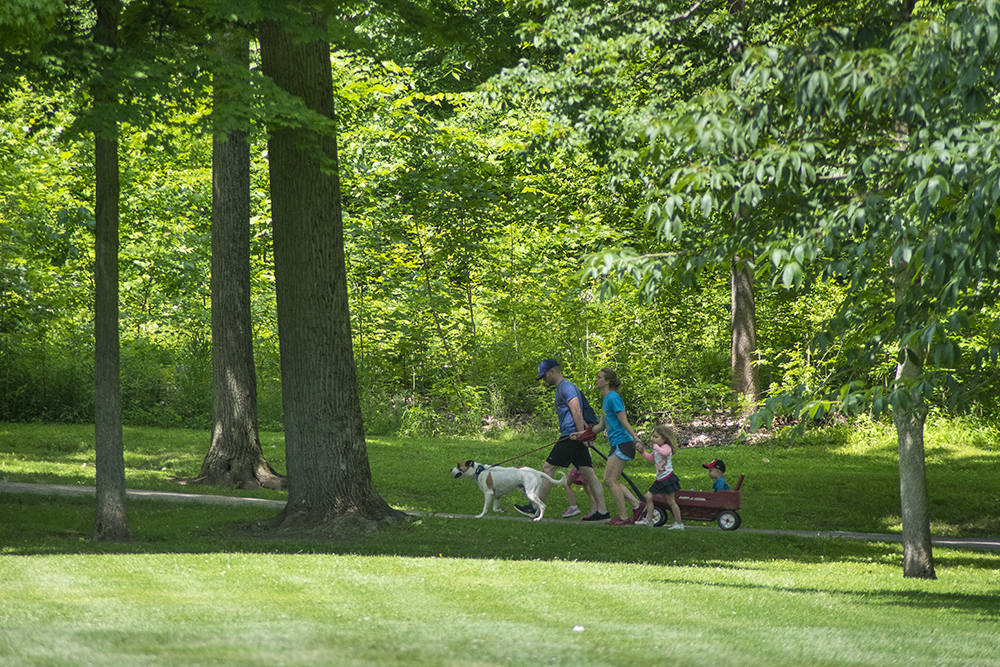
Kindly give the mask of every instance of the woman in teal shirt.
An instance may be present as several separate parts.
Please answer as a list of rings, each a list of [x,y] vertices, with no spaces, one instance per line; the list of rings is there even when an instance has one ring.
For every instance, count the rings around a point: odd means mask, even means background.
[[[603,399],[602,403],[603,415],[598,425],[592,428],[595,434],[606,430],[611,447],[603,479],[604,484],[610,489],[618,510],[618,516],[607,523],[611,525],[629,525],[633,524],[631,512],[627,512],[625,500],[629,500],[633,510],[639,508],[640,502],[622,483],[620,478],[626,464],[635,458],[636,444],[640,439],[628,421],[623,400],[617,392],[621,383],[616,373],[608,368],[603,368],[596,376],[595,385],[602,393]]]

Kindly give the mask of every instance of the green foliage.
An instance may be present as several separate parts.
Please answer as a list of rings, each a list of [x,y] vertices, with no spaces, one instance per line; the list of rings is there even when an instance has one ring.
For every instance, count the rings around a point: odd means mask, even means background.
[[[2,39],[0,43],[0,48],[7,48],[39,39],[55,26],[58,14],[63,8],[63,0],[9,0],[0,7],[0,23]]]
[[[340,4],[334,65],[354,344],[367,428],[374,434],[476,434],[514,425],[545,429],[553,424],[551,395],[534,381],[538,360],[555,356],[586,391],[603,365],[620,371],[628,412],[644,424],[730,406],[728,261],[735,247],[755,247],[760,376],[773,395],[788,391],[824,411],[841,404],[840,387],[870,391],[858,405],[884,406],[901,339],[895,316],[926,319],[909,334],[933,343],[925,394],[939,405],[964,405],[987,417],[995,411],[998,313],[986,282],[972,292],[974,261],[989,262],[996,222],[962,230],[958,219],[993,220],[986,186],[965,195],[955,184],[989,161],[991,111],[971,83],[948,84],[945,70],[928,70],[925,88],[946,90],[947,105],[978,120],[949,135],[937,108],[914,108],[911,117],[935,119],[897,162],[886,110],[917,89],[883,90],[901,70],[871,45],[887,48],[894,7],[860,5],[821,12],[823,21],[859,20],[858,31],[806,30],[814,14],[809,3],[749,3],[740,17],[702,3],[464,3],[385,3],[371,13]],[[71,91],[18,77],[0,111],[0,251],[0,418],[27,420],[92,420],[92,173],[89,144],[69,131],[80,121]],[[170,80],[176,91],[122,125],[121,307],[125,419],[131,424],[199,426],[210,419],[209,243],[211,182],[208,131],[236,121],[210,117],[204,91],[186,69]],[[277,430],[283,426],[265,146],[255,137],[252,179],[252,299],[260,424]],[[896,312],[885,267],[896,252],[884,230],[861,228],[859,201],[889,211],[886,169],[906,170],[912,206],[891,209],[912,223],[897,256],[921,272],[915,313]],[[747,49],[731,89],[725,70],[740,60],[734,52],[719,58],[739,32],[774,49]],[[194,36],[176,35],[174,62],[208,67]],[[948,55],[915,27],[898,44],[939,59]],[[990,58],[986,19],[954,33],[974,47]],[[147,100],[157,87],[133,76],[122,100]],[[140,47],[148,37],[138,4],[126,22]],[[198,23],[194,13],[158,17],[170,31]],[[505,64],[513,68],[477,94],[469,90]],[[239,99],[265,93],[254,69]],[[856,165],[850,187],[835,172],[846,159]],[[862,229],[828,248],[833,232]],[[75,60],[64,60],[60,76],[68,83]],[[844,272],[856,258],[863,283]],[[268,114],[254,108],[244,120],[252,125]],[[743,204],[753,206],[752,216],[732,216]],[[746,163],[728,159],[734,149],[746,152]],[[234,13],[210,2],[217,19]],[[814,211],[829,212],[817,229]],[[524,23],[518,43],[510,26]]]
[[[766,424],[774,411],[796,405],[796,415],[814,417],[819,411],[873,409],[876,413],[920,395],[934,400],[939,390],[955,408],[994,371],[1000,355],[996,338],[986,340],[963,361],[959,350],[970,347],[970,315],[992,307],[995,301],[997,234],[996,101],[977,92],[994,87],[997,69],[996,10],[992,3],[957,4],[947,19],[933,13],[916,17],[890,34],[863,24],[801,32],[798,40],[749,48],[724,89],[701,91],[645,123],[647,169],[655,176],[647,192],[647,216],[670,251],[665,253],[603,253],[589,258],[589,275],[615,270],[654,291],[659,282],[689,281],[706,267],[720,266],[740,248],[753,248],[759,278],[770,276],[774,285],[799,291],[817,279],[835,284],[837,304],[808,343],[808,357],[830,357],[820,375],[794,370],[786,379],[798,382],[781,388],[762,414]],[[899,349],[927,350],[928,362],[915,385],[894,384],[886,374]],[[881,26],[891,25],[895,9],[889,7]]]

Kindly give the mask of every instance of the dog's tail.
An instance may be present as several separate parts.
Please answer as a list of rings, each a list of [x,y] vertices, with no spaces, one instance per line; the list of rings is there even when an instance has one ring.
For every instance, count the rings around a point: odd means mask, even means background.
[[[567,476],[566,473],[561,472],[559,473],[560,477],[558,479],[550,476],[543,472],[540,472],[540,475],[552,483],[557,485],[561,485],[565,480]]]

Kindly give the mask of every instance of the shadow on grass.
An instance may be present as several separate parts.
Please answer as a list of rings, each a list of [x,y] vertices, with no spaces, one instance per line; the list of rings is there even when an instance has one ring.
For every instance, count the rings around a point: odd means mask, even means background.
[[[813,593],[835,593],[842,600],[859,605],[874,606],[899,607],[945,612],[951,614],[958,613],[976,618],[982,622],[995,623],[1000,619],[1000,609],[997,605],[995,596],[989,595],[911,590],[873,589],[867,590],[852,590],[847,588],[823,589],[812,587],[795,588],[762,584],[723,582],[719,583],[698,581],[699,585],[731,590],[733,589],[798,595]],[[677,580],[651,580],[651,584],[669,587],[677,585]]]

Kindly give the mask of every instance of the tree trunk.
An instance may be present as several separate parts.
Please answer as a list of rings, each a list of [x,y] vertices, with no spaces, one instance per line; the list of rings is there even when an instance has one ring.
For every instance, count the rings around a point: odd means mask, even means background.
[[[927,408],[920,393],[914,399],[910,384],[921,375],[924,359],[924,354],[904,345],[901,362],[897,364],[895,391],[902,396],[893,404],[893,418],[897,432],[899,464],[902,535],[904,551],[904,577],[937,579],[933,563],[927,490],[924,444],[924,430]],[[904,263],[891,267],[895,270],[894,283],[897,305],[904,300],[906,290],[914,283],[913,268]]]
[[[452,352],[441,323],[441,316],[435,305],[431,276],[430,264],[421,239],[419,226],[414,219],[414,234],[420,254],[423,269],[425,286],[428,298],[428,307],[432,315],[441,342],[454,374],[456,383],[462,382],[458,364]]]
[[[899,460],[902,536],[904,551],[904,577],[915,578],[936,579],[936,575],[933,560],[927,496],[923,433],[926,410],[921,401],[919,405],[915,405],[897,411],[893,416],[897,431]],[[909,375],[905,368],[913,363],[908,361],[898,366],[897,379]]]
[[[251,489],[256,488],[283,489],[285,480],[265,461],[259,439],[257,416],[257,386],[253,352],[253,335],[251,314],[250,241],[250,152],[245,129],[216,132],[213,143],[212,267],[211,275],[213,390],[213,426],[210,447],[197,478],[189,482],[210,485]],[[249,70],[249,46],[247,37],[232,31],[217,33],[219,55],[225,60],[241,64],[243,73]],[[214,75],[214,103],[218,119],[223,118],[229,101],[228,88],[239,83],[234,76],[225,73],[224,63]]]
[[[922,398],[894,410],[893,417],[897,432],[899,462],[902,535],[904,551],[904,577],[936,579],[933,557],[929,518],[924,445],[924,427],[927,410]],[[920,375],[920,360],[914,350],[906,349],[903,363],[897,365],[896,381],[914,379]]]
[[[749,404],[755,403],[760,397],[759,371],[753,360],[757,352],[755,314],[755,300],[752,274],[742,258],[738,254],[732,259],[731,276],[731,388]],[[745,409],[753,410],[752,405],[745,405]]]
[[[755,404],[760,400],[761,393],[758,367],[753,363],[757,352],[755,302],[753,276],[741,254],[737,252],[733,258],[731,266],[731,387],[740,400],[743,413],[741,417],[746,418],[756,410]],[[729,43],[728,54],[737,59],[743,52],[743,37],[741,33]],[[745,8],[745,0],[730,0],[728,7],[729,13],[734,16],[742,13]],[[749,212],[742,210],[734,216],[734,230],[739,219]]]
[[[466,274],[466,298],[469,317],[471,340],[471,355],[472,365],[470,373],[469,382],[474,386],[479,385],[479,361],[477,332],[475,318],[473,295],[473,285],[467,249],[465,266]]]
[[[274,124],[268,144],[274,252],[289,499],[276,524],[281,529],[320,528],[352,516],[372,520],[401,516],[380,497],[372,482],[363,431],[351,337],[339,182],[335,137],[310,128]],[[262,21],[259,32],[263,71],[280,88],[300,99],[309,108],[333,120],[334,110],[329,43],[321,40],[302,42],[276,21]],[[313,16],[313,28],[326,29],[325,16]]]
[[[130,536],[125,506],[125,474],[120,385],[119,312],[118,284],[119,202],[120,195],[117,120],[108,115],[95,133],[95,449],[96,475],[96,509],[93,535],[96,541],[128,541]],[[112,49],[117,48],[117,35],[120,6],[118,0],[96,0],[97,20],[94,30],[94,42]],[[113,107],[116,98],[108,85],[102,82],[93,87],[95,106]]]

